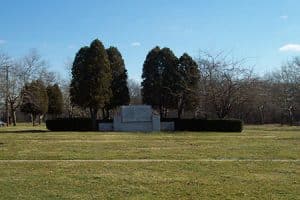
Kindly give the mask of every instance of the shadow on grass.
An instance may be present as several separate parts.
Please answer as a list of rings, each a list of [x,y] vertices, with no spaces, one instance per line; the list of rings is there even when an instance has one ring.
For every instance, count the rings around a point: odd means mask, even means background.
[[[23,134],[28,133],[42,133],[51,132],[47,130],[0,130],[0,134],[6,134],[13,133],[20,134],[25,133]]]

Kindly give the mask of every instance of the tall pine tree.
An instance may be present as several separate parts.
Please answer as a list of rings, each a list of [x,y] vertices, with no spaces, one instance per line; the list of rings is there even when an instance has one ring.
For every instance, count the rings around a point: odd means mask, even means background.
[[[111,85],[112,95],[110,101],[107,106],[107,109],[112,109],[122,105],[128,105],[130,101],[128,85],[127,81],[128,77],[126,67],[125,69],[125,64],[121,54],[117,48],[115,47],[111,47],[106,50],[110,64],[110,66],[112,74],[112,80]]]
[[[59,84],[53,84],[55,85],[51,85],[47,86],[48,104],[48,114],[52,115],[53,116],[58,117],[56,116],[62,114],[63,110],[63,96],[61,91],[58,85]]]
[[[160,108],[160,102],[161,86],[162,74],[160,68],[159,70],[159,65],[158,56],[160,52],[160,47],[157,46],[150,51],[146,57],[146,59],[144,62],[143,66],[142,81],[141,85],[142,87],[141,91],[142,95],[142,100],[144,104],[152,105],[155,109]]]
[[[84,47],[80,49],[76,55],[73,65],[72,70],[72,77],[70,90],[71,102],[83,108],[88,108],[90,112],[93,123],[93,128],[96,130],[97,126],[96,122],[98,110],[106,105],[109,101],[112,93],[110,88],[112,79],[109,59],[108,58],[107,53],[102,43],[97,39],[91,43],[90,47]]]
[[[159,57],[159,61],[161,65],[162,71],[162,103],[164,111],[163,112],[164,117],[166,117],[167,111],[167,109],[172,109],[177,108],[177,104],[176,100],[177,100],[180,77],[180,75],[178,67],[178,59],[174,54],[171,49],[167,48],[163,48],[160,52]]]
[[[142,91],[143,103],[151,105],[155,108],[160,110],[161,117],[166,117],[167,109],[176,107],[177,84],[179,80],[178,61],[177,57],[174,54],[169,48],[165,48],[161,49],[158,47],[156,47],[150,51],[147,56],[143,66],[142,83]]]

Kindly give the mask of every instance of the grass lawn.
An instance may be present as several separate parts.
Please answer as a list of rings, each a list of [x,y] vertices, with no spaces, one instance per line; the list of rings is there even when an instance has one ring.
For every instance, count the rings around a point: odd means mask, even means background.
[[[203,133],[188,132],[166,133],[111,133],[89,132],[47,132],[44,126],[34,128],[24,124],[17,127],[0,128],[0,199],[300,199],[300,127],[283,127],[275,125],[261,126],[246,126],[243,133]]]

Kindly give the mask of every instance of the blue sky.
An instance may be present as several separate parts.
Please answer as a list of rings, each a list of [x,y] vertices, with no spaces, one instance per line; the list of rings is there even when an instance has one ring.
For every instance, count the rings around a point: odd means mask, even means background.
[[[246,58],[249,66],[253,66],[256,73],[262,74],[277,68],[292,57],[300,54],[300,0],[294,0],[188,0],[184,1],[180,0],[112,0],[108,1],[100,0],[43,0],[0,0],[0,51],[8,54],[13,57],[21,57],[33,48],[37,49],[40,53],[49,63],[52,70],[60,73],[66,77],[65,64],[67,60],[73,59],[79,48],[90,43],[93,39],[98,38],[103,42],[106,47],[113,46],[118,47],[124,58],[129,73],[129,77],[137,80],[141,80],[142,65],[149,50],[157,45],[170,47],[178,57],[185,51],[194,57],[198,56],[200,50],[215,52],[222,50],[230,52],[237,58]]]

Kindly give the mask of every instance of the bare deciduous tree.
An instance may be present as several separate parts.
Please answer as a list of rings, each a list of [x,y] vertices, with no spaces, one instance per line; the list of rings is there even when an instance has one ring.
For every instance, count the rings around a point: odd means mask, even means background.
[[[21,59],[16,61],[11,59],[7,56],[3,54],[0,54],[0,70],[5,73],[1,73],[1,80],[0,99],[5,99],[6,103],[6,111],[7,115],[7,119],[11,118],[11,122],[16,126],[16,112],[20,105],[22,97],[21,95],[21,91],[25,84],[31,81],[39,79],[43,81],[47,85],[52,84],[58,81],[57,74],[47,71],[47,64],[38,53],[36,50],[31,50],[28,55]]]
[[[204,53],[198,60],[198,64],[200,69],[201,74],[200,87],[200,94],[202,97],[202,101],[205,105],[204,107],[208,109],[207,112],[214,112],[218,118],[224,118],[228,116],[231,112],[234,106],[240,105],[244,103],[248,100],[248,96],[246,94],[246,89],[252,82],[252,70],[248,69],[244,67],[244,60],[239,60],[229,59],[227,54],[226,56],[223,51],[214,56],[208,53]]]
[[[141,87],[141,85],[136,81],[132,79],[129,79],[128,82],[128,86],[130,98],[130,104],[142,104]]]
[[[271,81],[273,85],[273,94],[275,102],[278,106],[281,112],[282,118],[281,122],[283,122],[286,117],[288,121],[291,125],[294,123],[296,111],[300,109],[300,58],[296,58],[282,66],[279,71],[275,72],[271,75]]]
[[[0,88],[0,101],[2,98],[2,102],[4,102],[5,106],[5,111],[7,126],[9,123],[9,110],[8,106],[9,86],[9,82],[8,77],[10,65],[10,59],[7,55],[3,54],[0,54],[0,65],[1,75],[0,80],[1,78],[1,83],[2,83]]]

